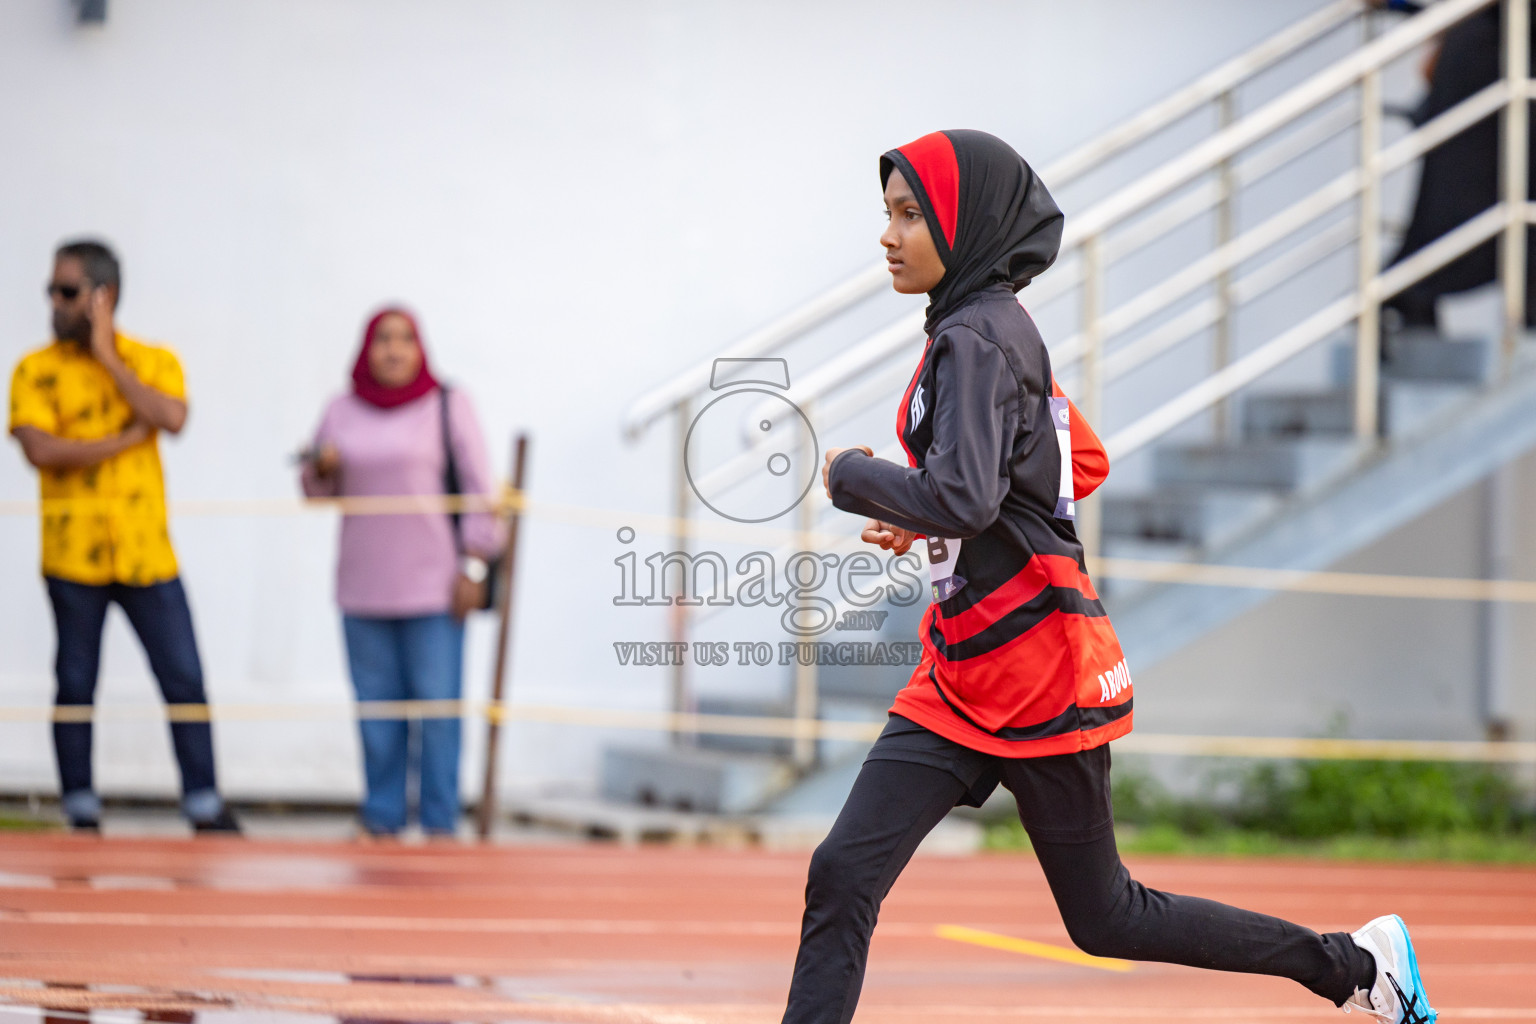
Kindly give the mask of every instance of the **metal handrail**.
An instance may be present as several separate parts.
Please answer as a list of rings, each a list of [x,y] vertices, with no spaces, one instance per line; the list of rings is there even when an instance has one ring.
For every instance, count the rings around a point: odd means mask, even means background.
[[[1472,14],[1499,0],[1442,0],[1241,119],[1162,167],[1083,212],[1070,222],[1064,235],[1064,247],[1101,234],[1197,178],[1340,93],[1356,85],[1367,74],[1379,70]]]
[[[1360,169],[1345,172],[1179,272],[1100,316],[1100,342],[1106,342],[1213,281],[1360,194],[1364,182]],[[817,401],[856,378],[871,365],[901,351],[922,334],[922,314],[907,314],[832,360],[790,389],[789,397],[796,402]],[[1502,78],[1380,151],[1377,159],[1379,175],[1404,167],[1447,139],[1506,105],[1511,87]],[[1206,329],[1222,315],[1221,304],[1207,299],[1168,323],[1103,356],[1101,383],[1108,383]],[[1349,244],[1359,228],[1343,224],[1326,231],[1265,267],[1231,283],[1233,307],[1273,288],[1318,259]],[[747,479],[747,469],[758,462],[755,450],[744,451],[710,476],[711,487]],[[1049,347],[1055,369],[1064,377],[1068,366],[1084,355],[1083,335],[1077,334]],[[743,432],[749,439],[763,435],[745,426],[787,415],[781,402],[764,402],[744,417]],[[835,423],[836,417],[822,416],[823,424]]]
[[[720,358],[750,358],[767,354],[882,289],[890,279],[885,265],[878,265],[858,273],[742,339],[703,363],[691,367],[635,401],[625,413],[623,424],[625,436],[632,440],[638,438],[650,424],[708,386],[714,360]]]
[[[1366,8],[1359,0],[1336,0],[1201,77],[1186,87],[1110,129],[1098,138],[1059,158],[1042,169],[1042,178],[1053,186],[1087,172],[1220,97],[1287,57],[1310,45],[1364,12]]]
[[[1206,378],[1162,406],[1111,435],[1103,442],[1112,460],[1138,450],[1251,383],[1356,319],[1365,306],[1392,296],[1504,230],[1510,217],[1508,203],[1500,203],[1450,232],[1388,270],[1374,276],[1368,296],[1356,291],[1335,300],[1303,321],[1252,352]],[[1526,223],[1536,223],[1536,205],[1526,204],[1514,215]]]
[[[1206,74],[1180,90],[1041,168],[1041,178],[1057,189],[1165,129],[1281,61],[1321,39],[1367,10],[1360,0],[1336,0]],[[885,288],[889,274],[883,263],[857,273],[745,337],[711,359],[686,370],[638,398],[625,412],[621,426],[627,439],[637,439],[649,425],[707,386],[713,358],[746,358],[767,355]]]
[[[1133,253],[1196,216],[1209,211],[1221,201],[1220,189],[1214,182],[1192,190],[1106,242],[1103,257],[1109,264]],[[1264,151],[1238,164],[1234,169],[1234,184],[1239,188],[1253,185],[1356,123],[1353,109],[1336,112]],[[1025,295],[1032,308],[1041,308],[1081,286],[1081,273],[1072,253],[1064,251],[1055,268]],[[838,357],[839,374],[822,375],[819,371],[795,386],[795,401],[817,397],[847,380],[859,370],[889,354],[887,347],[867,351],[865,366],[850,365],[848,356],[862,348],[862,343]],[[1060,342],[1048,343],[1053,359],[1059,364],[1076,360],[1082,353],[1081,336],[1073,336]],[[914,334],[921,336],[923,316],[918,314],[905,318]]]
[[[1336,207],[1356,197],[1363,186],[1363,173],[1357,168],[1344,173],[1165,280],[1130,298],[1117,308],[1101,314],[1099,327],[1101,341],[1119,335],[1216,279],[1286,237],[1293,235]],[[1510,93],[1508,83],[1500,79],[1378,153],[1379,173],[1383,175],[1406,166],[1439,144],[1506,105]],[[1073,335],[1051,350],[1057,362],[1075,358],[1081,354],[1081,335]]]

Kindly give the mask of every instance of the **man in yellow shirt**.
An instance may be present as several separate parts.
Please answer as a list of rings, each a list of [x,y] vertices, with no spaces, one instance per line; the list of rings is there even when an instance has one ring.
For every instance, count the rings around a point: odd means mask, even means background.
[[[207,704],[189,607],[168,533],[158,432],[180,433],[187,418],[187,402],[181,366],[173,352],[137,341],[115,330],[114,313],[120,291],[120,265],[110,249],[96,241],[76,241],[59,247],[47,291],[52,304],[53,343],[21,358],[11,378],[9,429],[40,476],[42,511],[42,568],[57,628],[56,706],[89,708],[93,704],[105,616],[110,603],[119,603],[137,633],[167,704]],[[182,778],[183,810],[198,831],[239,831],[217,790],[210,724],[204,720],[172,723],[172,739]],[[92,727],[89,720],[56,720],[53,731],[64,812],[77,830],[99,830],[100,803],[92,781]]]

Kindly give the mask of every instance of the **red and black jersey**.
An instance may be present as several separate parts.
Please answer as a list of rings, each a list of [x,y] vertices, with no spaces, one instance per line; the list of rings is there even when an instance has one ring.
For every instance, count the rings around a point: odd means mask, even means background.
[[[1054,259],[1062,217],[1029,166],[1001,141],[979,132],[939,132],[885,156],[882,177],[897,167],[918,195],[946,268],[945,278],[930,296],[927,346],[898,411],[897,431],[910,463],[904,467],[851,450],[834,461],[829,479],[835,506],[921,532],[926,541],[935,600],[920,625],[924,657],[891,710],[967,747],[1004,757],[1046,756],[1096,747],[1131,730],[1132,689],[1120,646],[1088,575],[1073,524],[1076,502],[1097,487],[1109,470],[1104,448],[1056,384],[1042,338],[1013,293]]]

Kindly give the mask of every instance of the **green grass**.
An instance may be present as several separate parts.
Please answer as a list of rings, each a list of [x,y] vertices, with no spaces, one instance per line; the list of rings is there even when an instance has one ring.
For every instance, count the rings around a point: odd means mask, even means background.
[[[1508,769],[1496,766],[1418,762],[1346,761],[1302,761],[1221,767],[1208,775],[1201,797],[1175,796],[1133,763],[1117,766],[1112,780],[1118,843],[1128,853],[1319,858],[1382,861],[1450,861],[1480,863],[1536,863],[1536,812]],[[1019,823],[1011,818],[988,823],[985,845],[993,850],[1028,850],[1028,839]]]
[[[18,814],[0,812],[0,832],[39,832],[58,831],[62,830],[62,825],[54,821],[35,818]]]

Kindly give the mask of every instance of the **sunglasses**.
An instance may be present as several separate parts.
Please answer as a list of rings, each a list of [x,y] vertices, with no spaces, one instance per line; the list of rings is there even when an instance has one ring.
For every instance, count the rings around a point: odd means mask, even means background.
[[[66,301],[73,301],[78,298],[81,292],[90,288],[89,284],[83,285],[48,283],[45,290],[49,298],[60,298]]]

